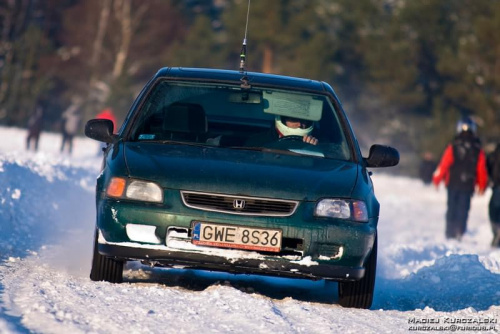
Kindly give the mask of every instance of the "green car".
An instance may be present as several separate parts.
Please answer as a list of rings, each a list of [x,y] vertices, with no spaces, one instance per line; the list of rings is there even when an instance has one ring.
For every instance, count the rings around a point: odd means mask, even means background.
[[[338,281],[339,305],[367,309],[372,305],[377,255],[377,229],[379,206],[367,168],[395,166],[399,161],[399,154],[394,148],[374,144],[364,159],[342,106],[333,89],[326,82],[268,74],[223,70],[184,68],[162,68],[146,85],[133,104],[118,134],[113,134],[112,121],[96,118],[87,122],[85,132],[88,137],[108,144],[104,152],[102,171],[97,179],[96,194],[97,216],[93,259],[90,278],[95,281],[122,282],[125,261],[141,261],[150,265],[168,266],[228,272]]]

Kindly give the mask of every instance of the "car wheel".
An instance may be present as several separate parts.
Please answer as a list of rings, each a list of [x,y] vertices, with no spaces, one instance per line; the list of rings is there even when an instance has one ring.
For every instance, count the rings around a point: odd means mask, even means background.
[[[377,255],[377,237],[375,239],[373,248],[365,267],[365,275],[361,280],[353,282],[339,282],[338,286],[339,304],[344,307],[359,308],[367,309],[371,307],[373,298],[376,271]]]
[[[117,260],[101,255],[98,251],[98,230],[96,229],[94,240],[93,258],[91,268],[90,279],[93,281],[105,281],[113,283],[121,283],[123,280],[123,269],[125,261],[121,261]]]

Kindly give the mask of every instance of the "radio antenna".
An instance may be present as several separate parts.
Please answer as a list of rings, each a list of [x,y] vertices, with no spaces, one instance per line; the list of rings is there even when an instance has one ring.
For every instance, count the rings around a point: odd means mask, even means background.
[[[245,72],[246,54],[247,39],[248,25],[249,18],[250,2],[252,0],[248,0],[248,4],[246,22],[245,33],[240,54],[240,72],[243,73]]]

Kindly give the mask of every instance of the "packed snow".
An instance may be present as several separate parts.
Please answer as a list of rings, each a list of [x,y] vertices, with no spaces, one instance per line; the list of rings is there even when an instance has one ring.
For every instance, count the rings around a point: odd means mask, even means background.
[[[73,154],[59,152],[60,135],[56,133],[42,133],[39,152],[25,151],[25,129],[0,127],[0,228],[0,333],[295,333],[397,333],[415,331],[444,331],[466,333],[499,333],[500,326],[500,250],[489,247],[492,237],[487,212],[490,189],[485,195],[473,197],[467,232],[461,242],[444,239],[444,216],[446,208],[446,191],[442,188],[438,191],[416,179],[392,176],[390,169],[374,169],[373,178],[377,195],[381,204],[378,267],[374,303],[370,310],[343,308],[336,303],[336,283],[186,270],[149,268],[132,262],[126,267],[124,284],[90,281],[89,276],[95,215],[94,189],[101,162],[98,143],[81,137],[75,139]]]

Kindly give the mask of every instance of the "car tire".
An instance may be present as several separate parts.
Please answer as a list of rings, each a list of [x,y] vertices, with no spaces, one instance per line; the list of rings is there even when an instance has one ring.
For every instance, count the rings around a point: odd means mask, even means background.
[[[376,236],[371,253],[365,267],[365,275],[361,280],[353,282],[339,282],[338,286],[339,304],[344,307],[368,309],[371,307],[373,299],[375,281],[376,271],[378,241]]]
[[[96,229],[94,240],[93,258],[91,268],[90,279],[93,281],[105,281],[113,283],[121,283],[123,280],[123,273],[124,261],[109,258],[100,254],[98,250],[98,230]]]

